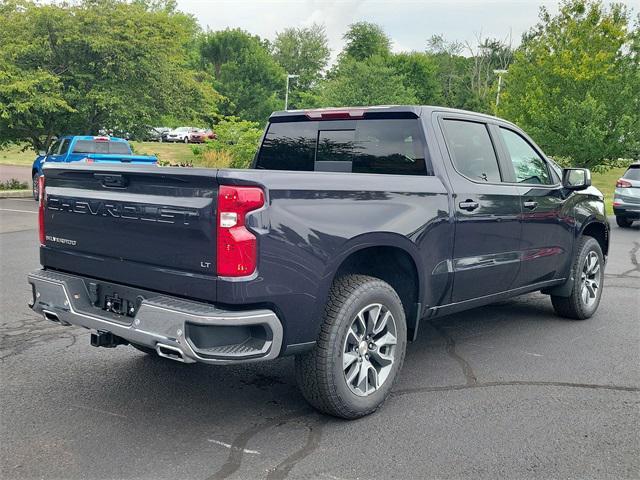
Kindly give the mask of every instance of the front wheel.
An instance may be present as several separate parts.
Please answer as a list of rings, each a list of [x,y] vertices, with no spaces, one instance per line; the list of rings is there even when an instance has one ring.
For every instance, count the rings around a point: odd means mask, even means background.
[[[619,216],[616,216],[616,222],[619,227],[624,228],[628,228],[632,226],[633,221],[627,218]]]
[[[403,306],[395,290],[387,283],[377,278],[361,275],[347,275],[337,279],[332,286],[319,337],[312,351],[296,357],[295,366],[297,384],[307,401],[322,412],[342,418],[353,419],[372,413],[382,404],[389,394],[404,360],[406,345],[406,324]]]
[[[185,144],[189,143],[189,138],[187,137],[186,136],[183,140],[183,141]]]
[[[579,320],[590,318],[598,308],[601,298],[604,281],[604,258],[600,245],[593,237],[583,236],[578,243],[572,267],[572,274],[573,288],[569,297],[551,296],[553,306],[557,314],[563,317]]]

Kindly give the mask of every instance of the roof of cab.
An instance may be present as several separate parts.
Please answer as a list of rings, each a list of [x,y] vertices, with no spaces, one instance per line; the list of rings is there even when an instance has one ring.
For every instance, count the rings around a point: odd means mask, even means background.
[[[304,120],[337,119],[339,118],[350,119],[369,117],[408,118],[416,118],[430,114],[434,112],[446,112],[450,113],[472,115],[489,119],[498,120],[502,122],[511,123],[499,118],[486,114],[470,111],[446,107],[436,106],[398,105],[381,105],[377,106],[334,107],[314,109],[277,111],[272,113],[269,119],[271,121]]]
[[[59,137],[60,140],[66,138],[71,139],[82,140],[109,139],[109,141],[122,142],[127,142],[127,140],[119,137],[115,137],[98,135],[95,136],[91,135],[66,135]]]

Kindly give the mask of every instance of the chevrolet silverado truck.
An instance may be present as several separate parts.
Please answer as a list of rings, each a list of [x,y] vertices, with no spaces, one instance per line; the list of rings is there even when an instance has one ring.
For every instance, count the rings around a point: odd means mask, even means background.
[[[561,169],[517,126],[495,117],[438,107],[398,106],[277,112],[272,114],[251,169],[150,168],[142,166],[46,164],[40,190],[39,220],[41,269],[28,274],[33,294],[31,308],[49,321],[91,329],[91,344],[98,347],[129,345],[147,353],[186,363],[224,364],[263,361],[294,354],[295,376],[304,397],[321,412],[350,419],[374,412],[389,394],[404,360],[406,343],[416,338],[422,322],[536,290],[548,294],[558,315],[577,320],[590,318],[600,305],[610,235],[601,192],[592,187],[588,169]]]
[[[147,164],[155,164],[157,160],[156,156],[134,155],[127,140],[120,138],[104,136],[62,136],[52,144],[47,152],[40,152],[34,161],[32,167],[32,190],[34,199],[38,200],[39,196],[38,187],[38,179],[43,173],[43,167],[46,162],[68,163],[81,161],[89,164],[98,163],[122,163]]]

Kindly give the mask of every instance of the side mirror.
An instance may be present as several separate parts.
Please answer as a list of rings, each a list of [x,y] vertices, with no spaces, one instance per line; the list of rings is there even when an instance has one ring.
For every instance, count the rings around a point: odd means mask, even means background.
[[[567,168],[563,170],[563,174],[562,183],[564,188],[571,190],[583,190],[591,186],[591,173],[589,169],[583,168]]]
[[[41,150],[38,152],[39,157],[40,156],[46,156],[47,153],[45,152],[47,151]]]

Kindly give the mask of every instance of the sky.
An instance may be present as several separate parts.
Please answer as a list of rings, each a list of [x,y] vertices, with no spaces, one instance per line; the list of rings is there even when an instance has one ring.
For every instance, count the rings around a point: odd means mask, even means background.
[[[334,59],[343,46],[342,36],[350,23],[364,20],[380,24],[392,39],[394,51],[425,50],[427,38],[435,34],[442,34],[446,39],[468,42],[475,47],[477,35],[502,39],[510,38],[513,46],[518,46],[522,34],[537,22],[539,7],[545,5],[552,13],[557,11],[557,0],[384,0],[177,0],[179,10],[192,14],[198,19],[202,27],[214,30],[239,27],[252,33],[271,40],[284,28],[306,26],[315,22],[325,26]],[[625,3],[639,12],[640,0],[627,0]]]

